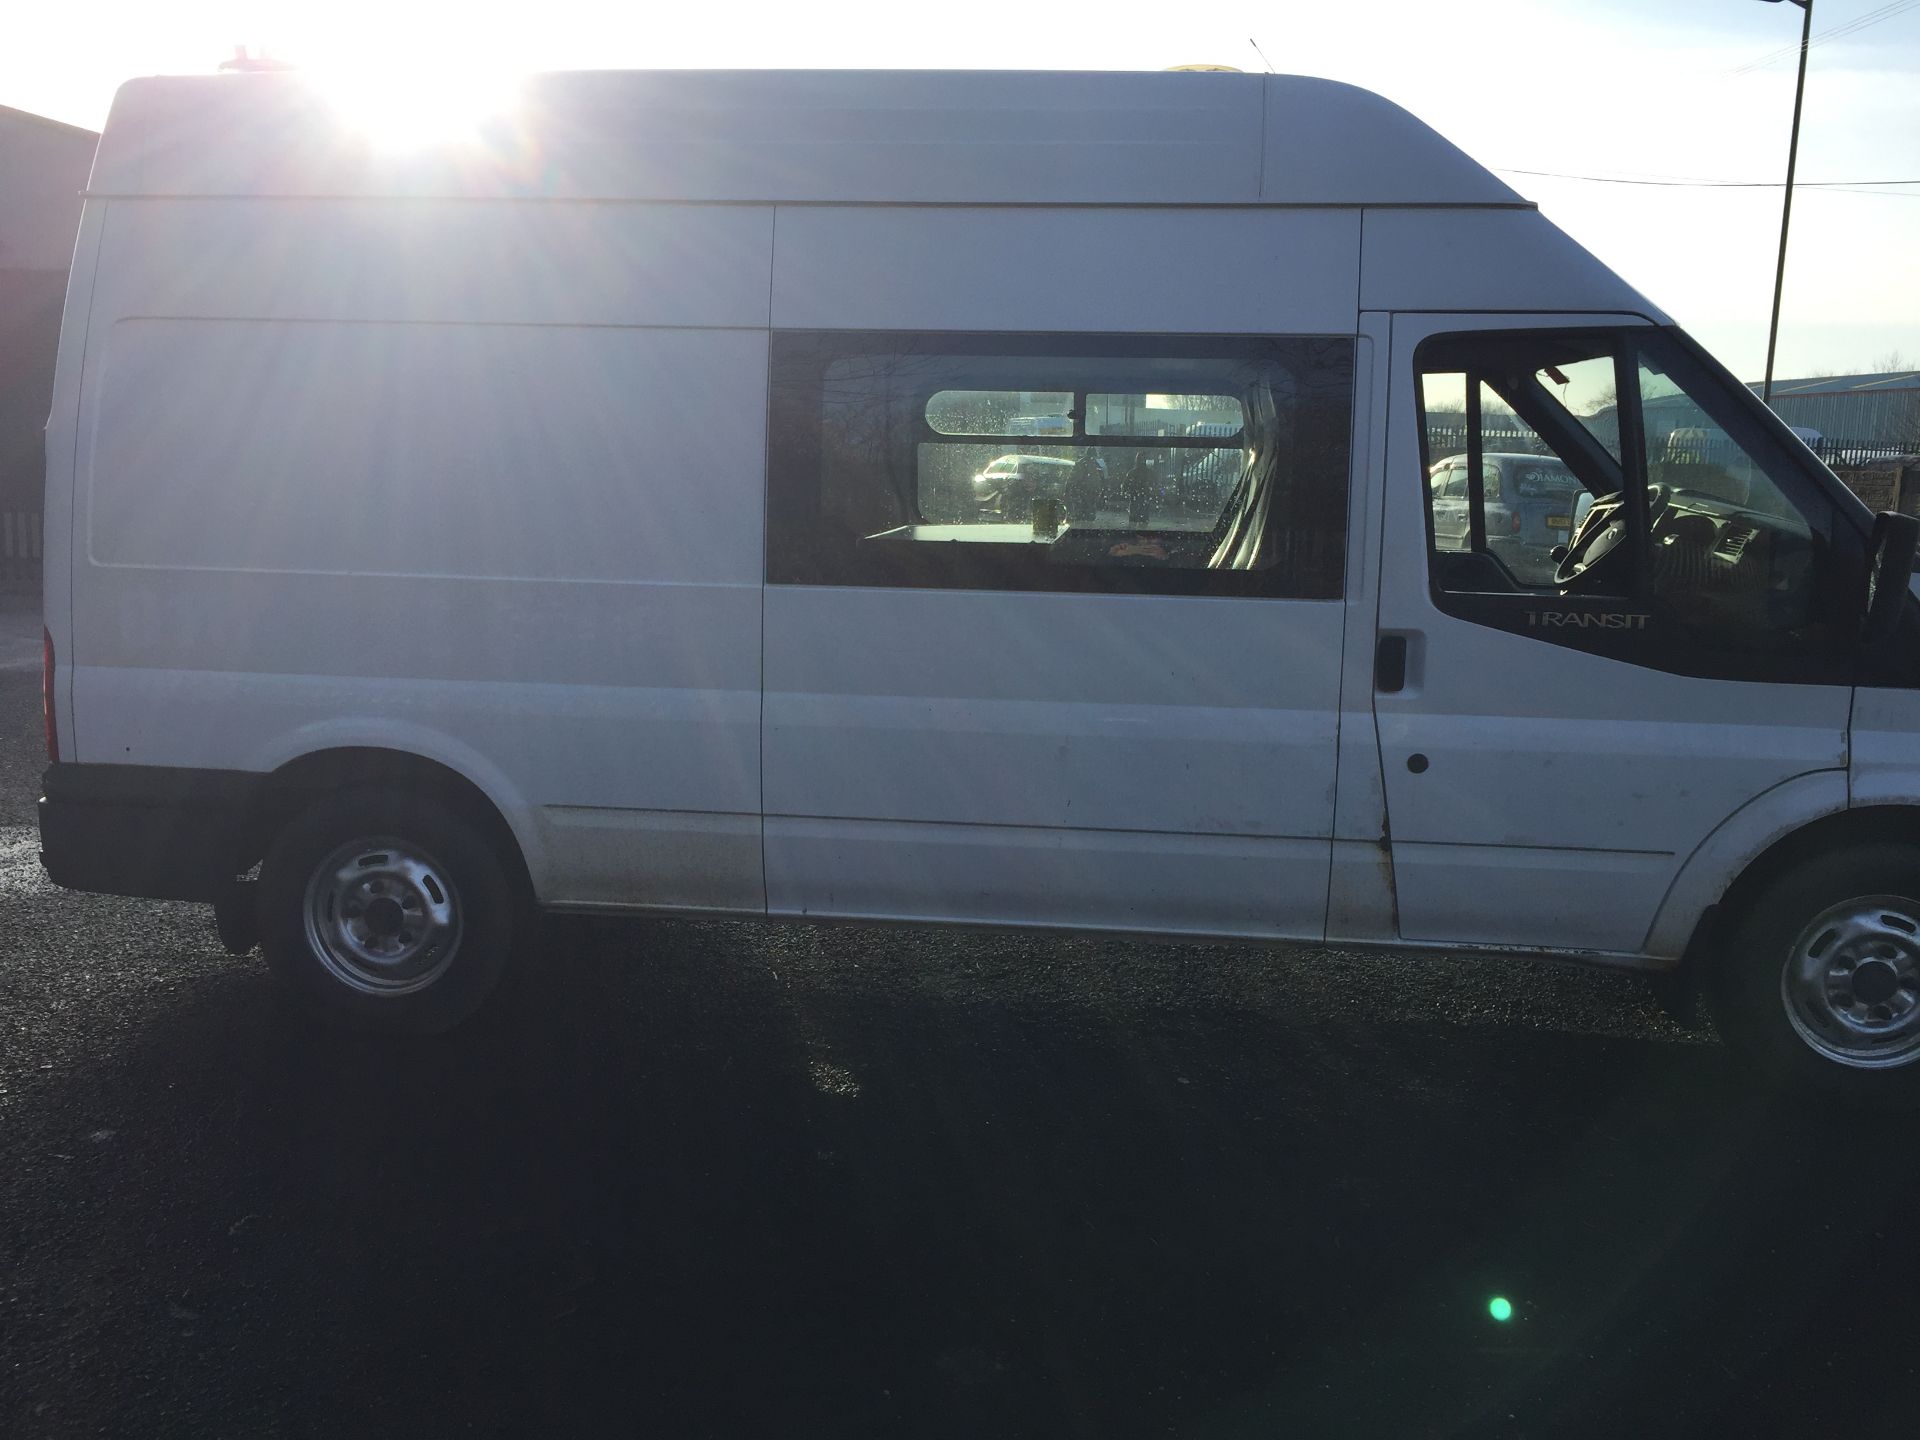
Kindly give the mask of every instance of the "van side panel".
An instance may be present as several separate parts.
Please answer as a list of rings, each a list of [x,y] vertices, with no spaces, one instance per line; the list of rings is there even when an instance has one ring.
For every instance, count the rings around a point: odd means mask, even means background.
[[[1663,323],[1663,314],[1602,262],[1538,212],[1530,209],[1404,209],[1373,207],[1364,212],[1364,273],[1360,281],[1362,311],[1625,312]]]
[[[46,435],[46,473],[43,512],[42,615],[57,658],[55,705],[56,733],[60,756],[71,759],[74,751],[70,682],[71,676],[73,600],[72,547],[76,458],[88,319],[107,209],[105,202],[89,201],[84,205],[64,308]]]
[[[549,903],[760,909],[759,654],[769,214],[640,213],[648,208],[380,205],[138,203],[114,206],[91,325],[78,471],[72,707],[80,761],[262,772],[315,749],[383,745],[451,764],[495,798],[523,844],[540,898]]]
[[[772,315],[775,328],[1066,331],[1223,334],[1351,334],[1355,323],[1359,268],[1358,210],[835,207],[781,206]]]
[[[766,731],[768,900],[771,911],[1315,939],[1323,934],[1333,802],[1342,604],[1331,602],[769,586],[768,593]]]
[[[143,315],[200,318],[638,326],[763,327],[767,324],[772,212],[768,207],[420,200],[206,200],[114,201],[95,305],[96,321]]]
[[[742,379],[766,363],[761,332],[607,327],[246,321],[128,318],[96,334],[84,553],[94,566],[289,573],[692,584],[733,583],[758,531],[748,488],[762,457],[755,417],[732,413]]]
[[[1903,689],[1862,686],[1855,691],[1851,720],[1850,804],[1856,807],[1883,806],[1920,807],[1920,777],[1915,774],[1916,735],[1920,735],[1920,692]],[[1920,578],[1911,587],[1920,592]]]

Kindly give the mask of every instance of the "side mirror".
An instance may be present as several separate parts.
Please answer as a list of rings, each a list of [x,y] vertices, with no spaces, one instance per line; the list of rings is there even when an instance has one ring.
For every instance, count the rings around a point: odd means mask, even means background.
[[[1863,639],[1870,645],[1882,643],[1895,633],[1907,602],[1917,552],[1920,548],[1920,518],[1894,512],[1882,512],[1876,516],[1871,541],[1864,612]]]

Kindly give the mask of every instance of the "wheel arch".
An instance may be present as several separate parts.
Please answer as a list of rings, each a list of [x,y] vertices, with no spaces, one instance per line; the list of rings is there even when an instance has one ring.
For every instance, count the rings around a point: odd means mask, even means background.
[[[1642,953],[1655,960],[1676,964],[1688,954],[1732,889],[1765,855],[1806,827],[1848,813],[1849,792],[1846,771],[1837,769],[1802,773],[1762,791],[1724,819],[1700,841],[1675,874],[1649,928]]]
[[[528,898],[535,895],[538,857],[511,819],[511,807],[461,768],[417,751],[374,745],[336,745],[302,752],[264,773],[248,817],[245,860],[249,865],[260,858],[289,818],[321,798],[347,788],[392,789],[427,795],[471,821],[493,843],[510,875]]]
[[[1884,803],[1825,812],[1777,836],[1749,858],[1724,885],[1718,898],[1704,908],[1686,937],[1685,957],[1690,961],[1705,951],[1717,936],[1767,884],[1816,855],[1847,845],[1894,841],[1920,846],[1920,804]]]

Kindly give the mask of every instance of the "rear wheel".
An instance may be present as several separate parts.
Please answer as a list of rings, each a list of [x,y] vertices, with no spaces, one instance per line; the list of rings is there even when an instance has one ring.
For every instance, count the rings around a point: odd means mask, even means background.
[[[1709,979],[1708,994],[1724,1037],[1774,1080],[1805,1085],[1877,1103],[1920,1105],[1920,846],[1892,842],[1851,847],[1819,857],[1771,881],[1726,938]]]
[[[512,949],[518,903],[504,863],[478,825],[423,794],[368,789],[348,791],[315,804],[288,822],[262,862],[257,898],[260,940],[268,963],[307,1010],[330,1022],[356,1029],[437,1034],[471,1016],[498,983]]]

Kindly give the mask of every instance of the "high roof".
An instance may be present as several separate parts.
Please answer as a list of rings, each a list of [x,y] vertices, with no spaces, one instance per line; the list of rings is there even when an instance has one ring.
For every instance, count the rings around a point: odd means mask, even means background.
[[[103,132],[89,193],[124,196],[428,196],[555,199],[1016,204],[1418,205],[1516,206],[1526,201],[1414,116],[1371,92],[1319,78],[1203,73],[767,71],[561,72],[531,77],[514,104],[468,142],[412,152],[378,149],[299,73],[147,78],[122,86]]]

